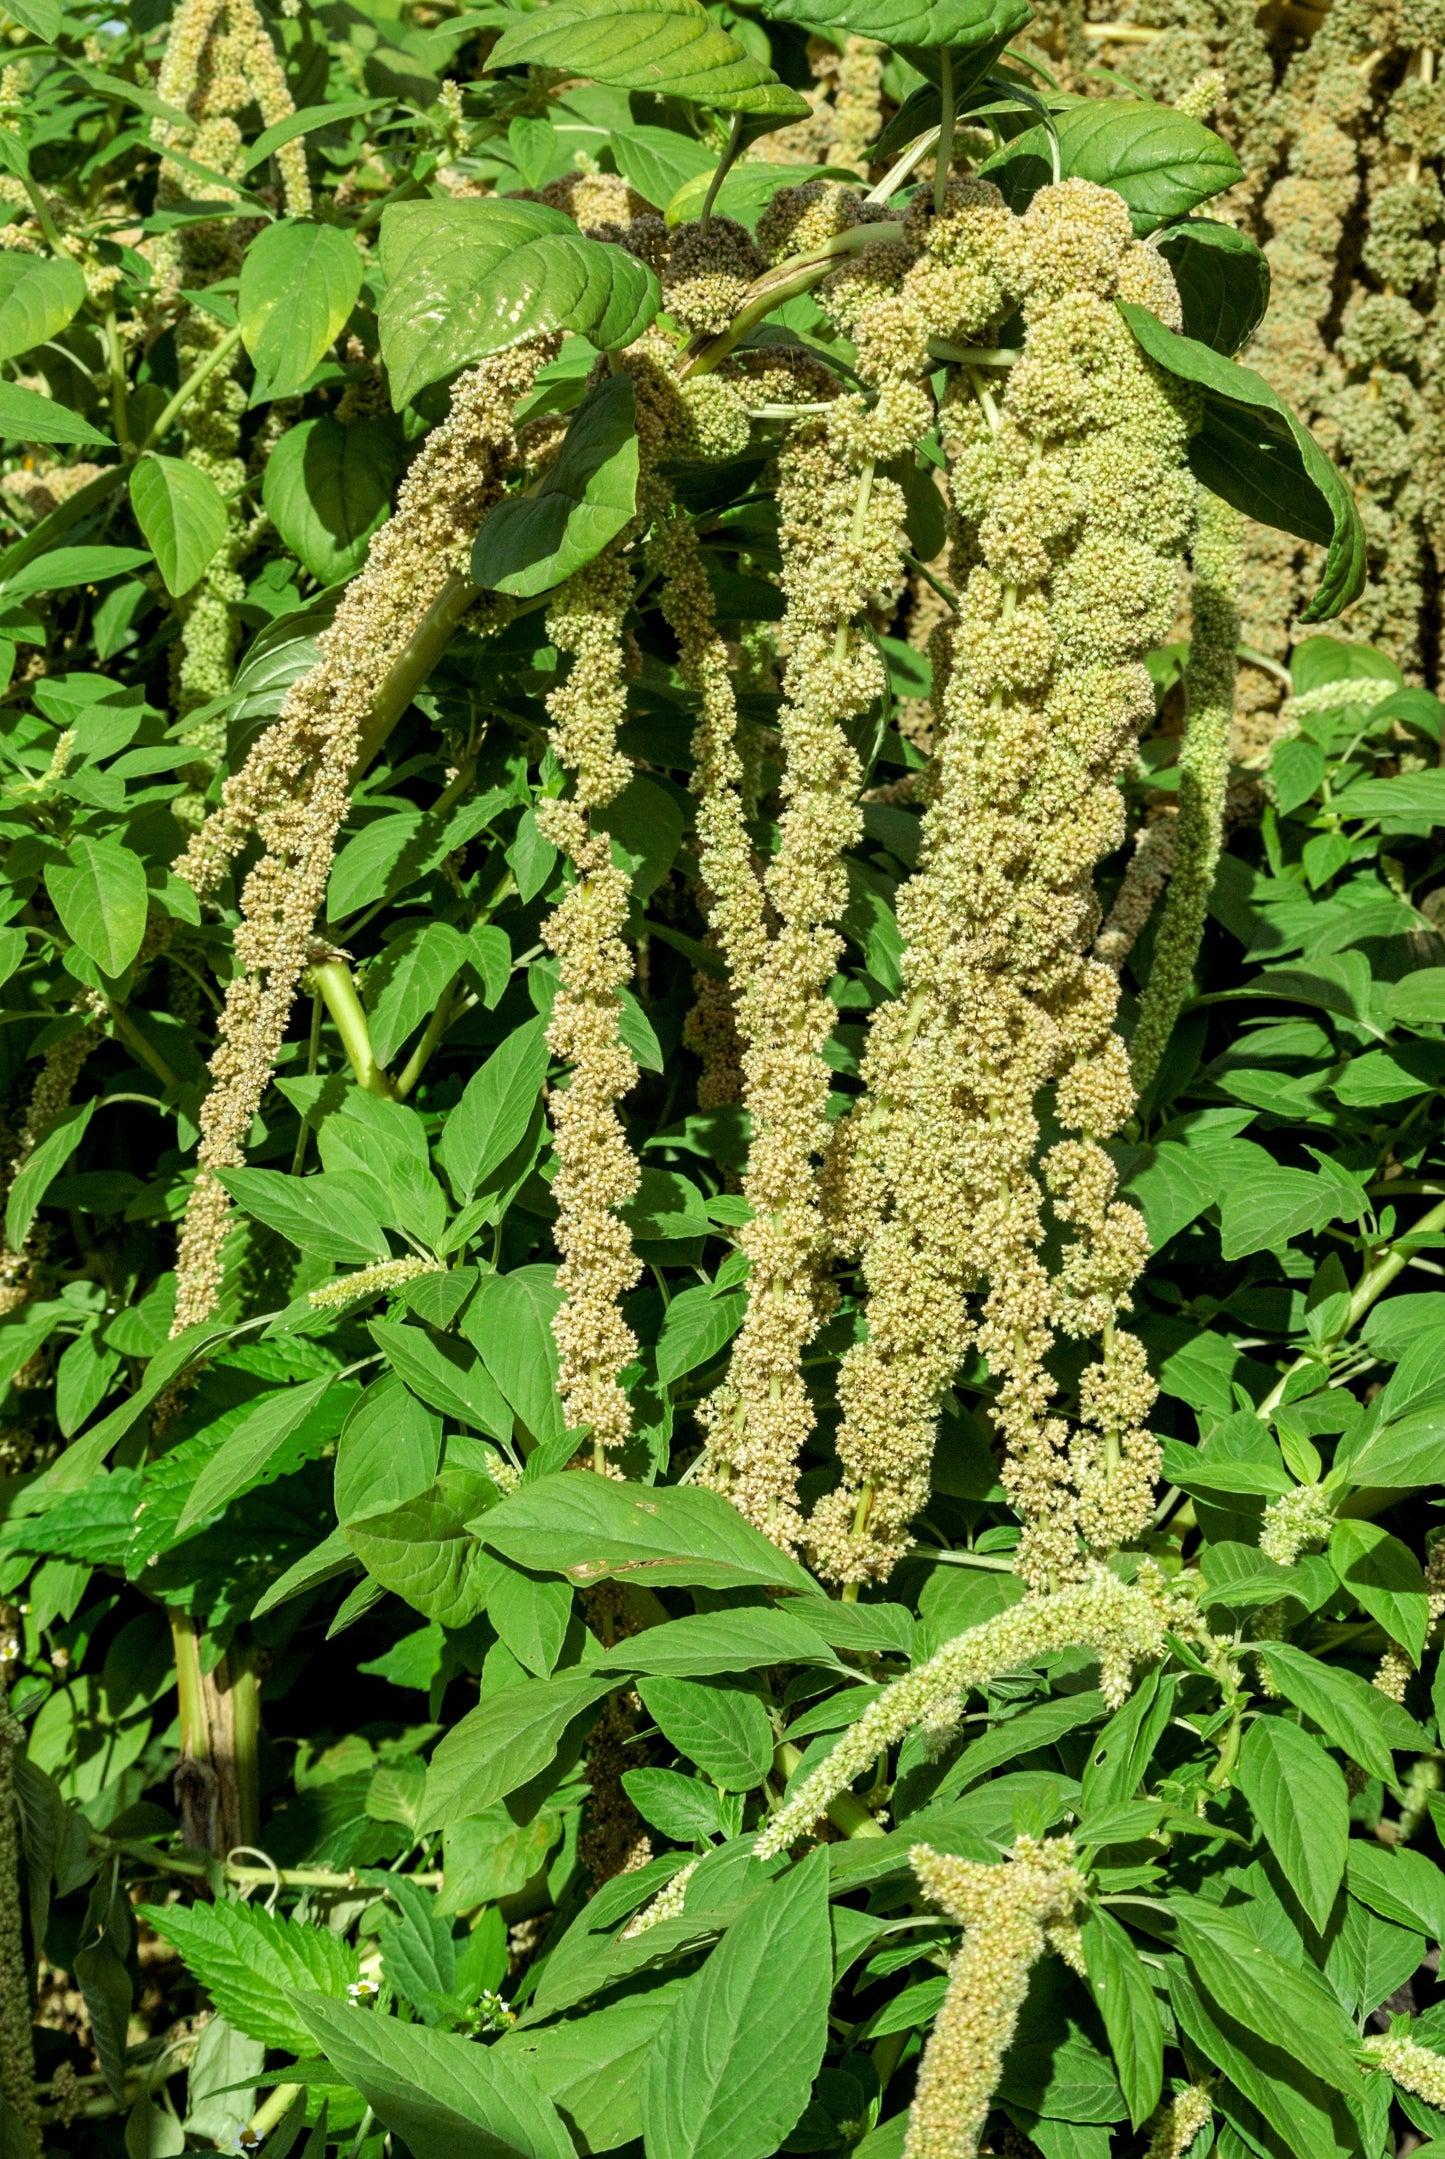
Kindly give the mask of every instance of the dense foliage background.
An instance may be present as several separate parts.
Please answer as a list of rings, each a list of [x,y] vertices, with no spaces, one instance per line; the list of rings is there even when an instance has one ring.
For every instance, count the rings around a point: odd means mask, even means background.
[[[1444,138],[1433,9],[1129,3],[1106,18],[974,0],[556,0],[546,9],[221,0],[109,10],[9,0],[0,86],[0,978],[0,1381],[0,2156],[241,2150],[347,2159],[771,2159],[774,2153],[1390,2159],[1445,2146],[1445,1793],[1437,1676],[1445,1565],[1433,1522],[1445,1434],[1445,1025],[1435,312]],[[1014,610],[1071,650],[1089,727],[1018,658]],[[1121,720],[1099,684],[1145,655],[1145,701]]]

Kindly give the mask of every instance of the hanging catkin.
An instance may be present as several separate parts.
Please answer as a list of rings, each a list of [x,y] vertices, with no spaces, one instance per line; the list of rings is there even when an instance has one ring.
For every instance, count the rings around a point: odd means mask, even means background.
[[[390,678],[430,609],[462,566],[481,519],[501,495],[515,449],[511,411],[557,342],[545,339],[492,357],[457,379],[450,417],[427,441],[400,490],[395,515],[373,538],[365,568],[344,595],[314,668],[289,690],[281,714],[222,790],[222,802],[176,864],[177,873],[204,899],[214,892],[253,831],[265,850],[245,880],[235,947],[239,970],[227,990],[201,1123],[199,1172],[187,1205],[178,1259],[177,1330],[210,1316],[219,1291],[229,1200],[215,1173],[242,1162],[247,1134],[273,1072],[323,900],[337,834],[346,815],[362,730],[384,704]]]
[[[925,815],[921,868],[898,895],[904,993],[876,1013],[863,1070],[868,1089],[848,1132],[843,1227],[862,1255],[869,1335],[846,1355],[840,1377],[842,1486],[819,1507],[810,1531],[821,1569],[845,1583],[887,1576],[926,1495],[938,1406],[970,1339],[967,1293],[987,1286],[979,1338],[998,1387],[992,1413],[1007,1446],[1004,1480],[1025,1522],[1019,1569],[1036,1587],[1071,1578],[1080,1563],[1068,1424],[1053,1412],[1045,1358],[1057,1323],[1076,1333],[1110,1322],[1148,1248],[1139,1216],[1112,1198],[1112,1168],[1099,1146],[1132,1108],[1126,1057],[1112,1030],[1118,982],[1086,953],[1099,921],[1092,869],[1124,836],[1119,782],[1154,697],[1140,656],[1167,632],[1194,498],[1179,391],[1144,359],[1112,302],[1117,294],[1179,320],[1167,265],[1135,240],[1119,197],[1081,180],[1041,190],[1023,219],[1011,220],[990,188],[974,186],[974,254],[1024,303],[1026,342],[998,409],[983,384],[949,413],[954,495],[972,557],[956,623],[935,802]],[[1135,1421],[1150,1398],[1141,1356],[1121,1345],[1085,1388],[1085,1420],[1122,1418],[1113,1452],[1137,1459],[1129,1490],[1146,1481],[1154,1449]],[[1081,1132],[1049,1166],[1057,1210],[1082,1230],[1056,1289],[1043,1264],[1035,1096],[1057,1077],[1059,1122]],[[1108,1520],[1107,1538],[1127,1533],[1138,1499]]]

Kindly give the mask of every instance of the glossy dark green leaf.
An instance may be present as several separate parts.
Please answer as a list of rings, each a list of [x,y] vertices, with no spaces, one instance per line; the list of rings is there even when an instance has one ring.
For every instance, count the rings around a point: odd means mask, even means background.
[[[1257,374],[1193,339],[1175,334],[1146,309],[1120,301],[1120,308],[1146,355],[1178,379],[1198,385],[1205,393],[1205,423],[1190,445],[1191,465],[1202,482],[1247,516],[1327,547],[1317,591],[1302,619],[1310,622],[1331,619],[1358,597],[1366,577],[1364,534],[1353,496],[1345,481],[1286,403]]]
[[[483,590],[502,591],[524,599],[552,589],[595,558],[630,522],[636,507],[638,460],[633,381],[623,372],[600,383],[574,415],[555,461],[548,467],[537,490],[505,498],[486,519],[472,548],[472,580]]]
[[[493,199],[402,203],[387,210],[382,222],[380,257],[388,281],[377,323],[396,410],[406,405],[420,390],[493,353],[554,330],[577,332],[604,350],[628,345],[649,325],[661,299],[653,270],[625,250],[585,239],[571,219],[543,204]]]
[[[1270,272],[1268,258],[1247,233],[1214,220],[1199,218],[1164,227],[1155,243],[1173,270],[1182,308],[1184,334],[1229,357],[1243,348],[1262,320],[1270,300]]]
[[[809,109],[801,95],[782,84],[773,71],[719,25],[698,0],[553,0],[553,5],[508,27],[490,52],[488,70],[514,66],[556,66],[616,87],[698,102],[720,110],[775,118],[778,124],[805,117]]]
[[[460,1101],[448,1115],[437,1150],[437,1160],[458,1200],[468,1199],[521,1141],[533,1112],[549,1061],[543,1021],[531,1021],[509,1035],[468,1083]]]
[[[1198,1978],[1222,2010],[1271,2045],[1279,2047],[1325,2083],[1352,2097],[1359,2092],[1362,2077],[1353,2057],[1357,2039],[1348,2017],[1314,1969],[1303,1962],[1287,1962],[1266,1944],[1244,1916],[1190,1897],[1171,1899],[1169,1908],[1183,1949]]]
[[[1175,109],[1138,100],[1090,99],[1055,114],[1060,167],[1063,178],[1081,178],[1115,190],[1128,205],[1136,233],[1142,236],[1184,215],[1237,182],[1243,175],[1235,154],[1211,129]],[[1021,211],[1039,188],[1053,181],[1053,167],[1047,131],[1041,126],[1025,132],[985,161],[979,171],[998,185],[1013,208]]]
[[[262,483],[263,503],[281,538],[322,585],[336,584],[352,577],[365,560],[370,537],[387,518],[401,464],[401,449],[391,428],[374,421],[359,421],[345,427],[328,413],[300,421],[285,431],[268,456]]]
[[[558,1353],[552,1324],[563,1301],[552,1267],[535,1264],[506,1273],[484,1274],[460,1321],[464,1333],[479,1351],[488,1371],[534,1440],[557,1440],[566,1428],[558,1387]]]
[[[424,1401],[448,1416],[496,1438],[510,1438],[512,1411],[474,1350],[449,1335],[439,1334],[420,1325],[380,1320],[371,1322],[371,1334],[394,1372]]]

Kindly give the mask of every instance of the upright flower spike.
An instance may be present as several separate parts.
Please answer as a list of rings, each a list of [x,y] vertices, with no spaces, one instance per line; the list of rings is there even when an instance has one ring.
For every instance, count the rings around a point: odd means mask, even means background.
[[[940,1748],[961,1720],[964,1695],[1054,1650],[1081,1647],[1099,1657],[1103,1696],[1113,1708],[1123,1704],[1134,1667],[1154,1661],[1164,1652],[1169,1603],[1155,1577],[1128,1586],[1100,1567],[1082,1582],[1050,1596],[1034,1597],[949,1641],[933,1656],[875,1698],[832,1750],[761,1830],[755,1848],[760,1859],[774,1855],[811,1830],[827,1808],[883,1752],[916,1728]]]
[[[639,1274],[630,1231],[618,1212],[638,1190],[639,1169],[617,1109],[638,1079],[638,1066],[620,1038],[621,991],[631,975],[631,957],[621,935],[629,909],[629,877],[612,863],[610,836],[593,825],[593,815],[614,800],[631,778],[632,768],[615,739],[626,714],[624,623],[633,583],[618,540],[564,586],[547,614],[547,635],[573,662],[566,683],[548,697],[553,750],[574,778],[571,798],[547,800],[538,806],[538,826],[573,866],[575,880],[548,920],[543,934],[560,962],[560,984],[548,1031],[550,1049],[573,1066],[568,1086],[553,1093],[550,1106],[558,1164],[553,1190],[560,1211],[553,1235],[563,1256],[557,1279],[566,1296],[552,1323],[560,1354],[560,1387],[569,1425],[588,1427],[597,1468],[614,1460],[630,1434],[630,1406],[617,1377],[636,1352],[636,1340],[618,1305]]]
[[[1168,265],[1132,238],[1127,209],[1114,193],[1076,179],[1041,191],[1017,221],[977,182],[951,210],[971,244],[942,259],[964,297],[966,273],[1023,303],[1026,343],[1000,402],[979,380],[946,413],[963,581],[933,801],[925,816],[920,869],[898,895],[904,994],[875,1013],[863,1070],[867,1091],[845,1134],[840,1236],[861,1251],[869,1336],[847,1353],[840,1376],[842,1486],[819,1507],[809,1531],[821,1570],[846,1583],[887,1577],[926,1495],[939,1404],[971,1337],[968,1293],[987,1289],[978,1339],[999,1386],[992,1414],[1007,1446],[1004,1480],[1026,1523],[1018,1570],[1039,1590],[1078,1576],[1081,1541],[1102,1550],[1139,1525],[1154,1455],[1140,1422],[1152,1397],[1141,1353],[1111,1328],[1148,1246],[1138,1214],[1112,1198],[1112,1169],[1099,1147],[1132,1109],[1126,1057],[1112,1031],[1118,980],[1087,952],[1098,925],[1093,868],[1123,837],[1120,779],[1154,699],[1141,655],[1167,631],[1195,490],[1184,458],[1190,422],[1179,392],[1143,359],[1112,301],[1129,297],[1178,322]],[[1071,1447],[1044,1362],[1057,1326],[1106,1334],[1106,1355],[1086,1391],[1083,1426],[1102,1444]],[[1081,1133],[1045,1170],[1060,1213],[1082,1230],[1056,1286],[1045,1270],[1035,1097],[1056,1078],[1059,1121]],[[1104,1504],[1095,1490],[1081,1526],[1076,1478],[1092,1477],[1095,1458],[1122,1487]]]
[[[1186,729],[1179,755],[1179,803],[1169,887],[1130,1057],[1135,1086],[1142,1094],[1152,1084],[1182,1008],[1201,941],[1222,842],[1240,628],[1239,607],[1245,524],[1239,512],[1208,490],[1201,490],[1192,552],[1193,574],[1190,660],[1185,677]]]
[[[1021,1835],[1000,1866],[968,1861],[917,1844],[909,1858],[923,1892],[967,1930],[951,1968],[948,1988],[923,2054],[904,2147],[904,2159],[975,2159],[1034,1967],[1049,1946],[1049,1930],[1073,1923],[1087,1896],[1085,1880],[1074,1863],[1074,1841],[1066,1837],[1043,1842]]]
[[[280,716],[223,788],[221,803],[178,860],[175,871],[203,899],[213,894],[253,831],[265,849],[245,880],[235,948],[240,970],[228,987],[200,1123],[199,1174],[188,1201],[178,1256],[177,1331],[209,1316],[219,1294],[229,1201],[216,1172],[242,1163],[246,1138],[274,1068],[310,947],[365,730],[384,730],[395,722],[471,595],[464,578],[468,549],[482,518],[501,496],[515,449],[511,412],[557,344],[547,338],[488,359],[457,380],[449,419],[429,437],[399,492],[395,515],[373,538],[365,568],[347,589],[314,667],[289,690]]]

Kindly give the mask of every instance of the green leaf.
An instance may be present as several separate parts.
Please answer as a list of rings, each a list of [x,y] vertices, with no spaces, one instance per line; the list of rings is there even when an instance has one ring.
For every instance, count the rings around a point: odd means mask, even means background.
[[[515,1567],[489,1554],[482,1554],[487,1616],[505,1647],[525,1670],[542,1679],[551,1676],[562,1652],[572,1611],[573,1593],[571,1584]]]
[[[488,1695],[442,1738],[432,1756],[428,1772],[424,1828],[431,1831],[480,1812],[528,1782],[551,1763],[568,1725],[619,1684],[616,1674],[574,1670],[504,1688]]]
[[[358,98],[308,106],[294,112],[265,130],[247,148],[241,174],[246,176],[288,143],[308,134],[382,109],[392,102],[384,98]]]
[[[688,180],[716,171],[717,154],[692,137],[671,128],[641,125],[614,130],[610,142],[615,165],[634,189],[661,212]]]
[[[1113,1715],[1090,1748],[1082,1774],[1081,1805],[1085,1812],[1107,1808],[1132,1798],[1143,1781],[1154,1752],[1172,1714],[1177,1684],[1158,1667],[1145,1675],[1120,1710]]]
[[[833,1971],[826,1852],[820,1849],[754,1895],[699,1973],[683,1991],[648,2063],[641,2097],[646,2159],[770,2159],[803,2112],[825,2049]]]
[[[1371,1617],[1419,1663],[1429,1625],[1429,1601],[1422,1569],[1410,1549],[1375,1522],[1347,1518],[1334,1524],[1327,1553],[1344,1586]]]
[[[168,592],[174,597],[189,592],[204,574],[227,537],[227,507],[211,476],[195,463],[150,452],[136,462],[129,479],[130,500],[141,531],[153,552]]]
[[[262,501],[281,538],[322,586],[340,583],[355,575],[365,560],[370,539],[389,514],[393,491],[403,459],[392,428],[378,421],[358,421],[345,426],[328,414],[302,420],[285,431],[268,455],[262,482]]]
[[[704,1284],[678,1292],[670,1301],[656,1349],[656,1367],[659,1380],[665,1385],[711,1362],[734,1336],[743,1321],[747,1300],[739,1293],[715,1295],[711,1286]]]
[[[638,1690],[648,1713],[674,1747],[693,1762],[724,1791],[749,1792],[762,1782],[772,1762],[774,1744],[771,1723],[759,1698],[739,1688],[674,1678],[655,1678],[642,1681]]]
[[[486,64],[489,72],[512,66],[556,66],[615,87],[705,104],[715,109],[774,118],[778,125],[808,116],[809,108],[799,93],[784,86],[770,67],[721,27],[698,0],[553,0],[553,5],[509,27],[493,47]]]
[[[545,2028],[513,2031],[494,2043],[492,2052],[520,2060],[565,2116],[584,2152],[607,2153],[642,2137],[641,2092],[646,2066],[683,1984],[675,1980]]]
[[[1408,1713],[1355,1673],[1341,1666],[1328,1664],[1290,1643],[1268,1642],[1263,1652],[1270,1676],[1285,1698],[1318,1725],[1329,1741],[1371,1775],[1394,1783],[1392,1748],[1417,1749],[1427,1744],[1425,1732]]]
[[[1394,1487],[1403,1489],[1440,1483],[1445,1472],[1445,1405],[1436,1404],[1384,1424],[1347,1463],[1347,1474],[1352,1487]]]
[[[114,448],[112,439],[80,416],[66,410],[47,396],[11,383],[0,383],[0,438],[16,441],[56,444],[78,444]]]
[[[12,602],[38,594],[70,589],[103,581],[150,563],[149,550],[95,545],[50,549],[5,578],[3,588],[6,600]]]
[[[1196,1898],[1173,1898],[1168,1905],[1182,1946],[1202,1985],[1229,2016],[1270,2044],[1278,2046],[1323,2082],[1352,2097],[1360,2091],[1361,2076],[1352,2056],[1358,2039],[1350,2020],[1311,1965],[1286,1962],[1266,1945],[1245,1918]]]
[[[19,24],[44,43],[53,43],[59,34],[62,18],[62,11],[58,0],[18,0],[12,5],[7,2],[6,12]]]
[[[1430,769],[1389,778],[1360,780],[1337,796],[1332,806],[1341,818],[1391,819],[1435,825],[1445,821],[1445,771]]]
[[[263,1397],[200,1471],[177,1523],[177,1538],[250,1487],[336,1381],[329,1372],[306,1386],[288,1388]]]
[[[444,1465],[429,1490],[392,1508],[348,1520],[344,1526],[347,1543],[370,1575],[429,1619],[451,1628],[465,1627],[483,1608],[489,1576],[485,1557],[465,1525],[470,1514],[490,1496],[490,1486],[471,1470]]]
[[[1136,234],[1143,237],[1237,183],[1243,173],[1235,154],[1209,127],[1171,108],[1138,100],[1090,99],[1054,115],[1061,172],[1112,189],[1127,202]],[[978,171],[998,185],[1013,209],[1022,210],[1035,193],[1054,178],[1048,131],[1040,125],[1026,131],[986,160]]]
[[[612,1576],[653,1586],[770,1587],[808,1591],[813,1585],[803,1569],[754,1528],[721,1495],[695,1487],[642,1487],[585,1472],[562,1472],[538,1479],[512,1494],[476,1525],[482,1540],[507,1558],[537,1571],[565,1573],[581,1587]]]
[[[1183,334],[1230,358],[1245,346],[1265,315],[1270,295],[1269,259],[1248,235],[1229,225],[1201,217],[1165,227],[1154,244],[1171,266],[1183,308]]]
[[[368,1265],[392,1256],[385,1231],[372,1210],[361,1180],[339,1173],[323,1173],[302,1178],[275,1171],[242,1169],[219,1171],[220,1180],[244,1211],[304,1251],[344,1264]]]
[[[1295,2047],[1261,2035],[1193,1982],[1186,1965],[1170,1959],[1167,1970],[1171,2006],[1182,2031],[1206,2063],[1217,2064],[1276,2134],[1278,2145],[1260,2147],[1312,2159],[1362,2159],[1359,2134],[1340,2094],[1303,2068]],[[1242,2148],[1237,2139],[1230,2159],[1238,2159]]]
[[[474,1351],[451,1336],[438,1334],[422,1326],[378,1320],[371,1322],[369,1330],[393,1371],[426,1403],[493,1438],[510,1439],[512,1411]]]
[[[821,1634],[791,1611],[761,1607],[692,1615],[660,1624],[619,1642],[603,1654],[598,1667],[670,1677],[700,1677],[794,1663],[827,1663],[834,1662]],[[816,1599],[803,1600],[804,1613]]]
[[[1315,1927],[1323,1932],[1343,1876],[1349,1839],[1349,1798],[1343,1773],[1316,1740],[1284,1716],[1260,1716],[1248,1725],[1235,1776],[1283,1873]]]
[[[1229,1261],[1263,1250],[1283,1250],[1296,1235],[1319,1228],[1336,1217],[1338,1195],[1321,1175],[1269,1163],[1226,1180],[1220,1201],[1221,1253]]]
[[[243,342],[258,371],[251,403],[291,396],[300,391],[348,321],[360,292],[364,264],[355,242],[342,227],[297,220],[268,225],[250,242],[242,261],[237,308]]]
[[[47,864],[44,875],[46,888],[68,936],[110,978],[120,977],[134,960],[144,937],[149,906],[145,867],[139,856],[116,840],[79,835],[67,842],[66,861]]]
[[[1178,379],[1198,385],[1205,393],[1205,422],[1190,444],[1190,463],[1201,482],[1248,517],[1325,546],[1327,551],[1316,594],[1301,619],[1310,623],[1335,617],[1361,593],[1366,577],[1365,540],[1351,489],[1291,409],[1259,375],[1192,338],[1173,333],[1148,310],[1120,300],[1118,306],[1147,356]]]
[[[514,1031],[492,1054],[445,1119],[435,1156],[459,1202],[468,1199],[524,1138],[548,1066],[544,1021],[539,1018]]]
[[[632,376],[622,372],[599,383],[573,417],[555,461],[548,467],[537,491],[512,496],[499,503],[483,524],[472,549],[471,578],[483,590],[495,590],[526,598],[548,591],[588,563],[624,529],[634,515],[638,474],[638,449]]]
[[[388,282],[377,321],[395,409],[404,407],[419,391],[488,355],[550,331],[573,331],[605,351],[630,344],[651,322],[661,299],[654,271],[623,249],[586,239],[563,213],[541,204],[492,198],[404,203],[389,207],[382,220],[380,258]],[[553,6],[534,19],[546,27],[560,10]]]
[[[55,337],[77,314],[86,300],[85,278],[78,264],[65,256],[41,256],[19,250],[0,252],[0,361],[11,359]],[[6,424],[0,410],[0,425]]]
[[[363,2097],[384,2127],[403,2140],[415,2159],[575,2159],[575,2148],[556,2110],[521,2065],[471,2040],[299,1992],[295,2008],[328,2060]]]
[[[1083,1922],[1083,1947],[1090,1989],[1103,2020],[1134,2128],[1140,2127],[1160,2100],[1163,2071],[1163,2028],[1152,1984],[1131,1938],[1113,1915],[1095,1907]]]
[[[1384,1918],[1427,1935],[1435,1942],[1445,1941],[1445,1873],[1425,1854],[1402,1847],[1391,1850],[1372,1841],[1355,1840],[1349,1846],[1347,1879],[1351,1895]]]
[[[1416,970],[1388,987],[1385,997],[1385,1008],[1392,1018],[1411,1026],[1445,1024],[1445,967],[1424,967]]]
[[[412,924],[388,944],[367,975],[365,993],[372,1047],[378,1063],[385,1067],[414,1030],[437,1009],[444,994],[469,957],[467,941],[462,932],[446,922],[431,920]]]
[[[300,1990],[340,1999],[360,1975],[356,1950],[325,1927],[281,1919],[257,1905],[225,1899],[191,1906],[143,1907],[139,1914],[179,1952],[193,1978],[208,1990],[218,2011],[248,2037],[295,2054],[310,2052],[310,2034],[290,2005],[290,1997]]]
[[[716,1789],[705,1781],[669,1770],[644,1768],[625,1772],[621,1780],[624,1790],[647,1822],[673,1841],[686,1844],[726,1833],[721,1810],[722,1802]]]
[[[552,1324],[564,1298],[556,1286],[555,1269],[545,1265],[532,1265],[504,1274],[484,1274],[462,1318],[462,1329],[481,1354],[488,1371],[535,1441],[559,1439],[566,1428],[558,1387],[558,1354]]]
[[[897,46],[952,47],[968,50],[980,45],[1005,43],[1027,25],[1031,13],[1022,0],[771,0],[770,16],[814,29],[860,35]]]
[[[95,1098],[63,1109],[46,1127],[10,1184],[5,1211],[5,1240],[10,1252],[17,1253],[22,1249],[35,1214],[48,1188],[81,1143],[98,1103]]]

